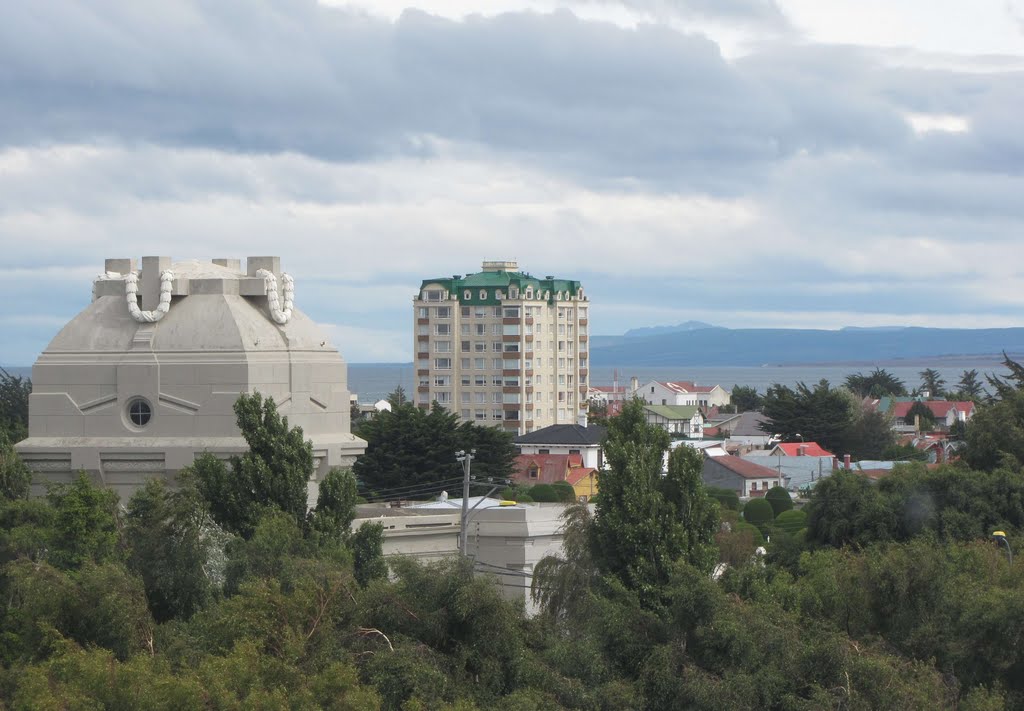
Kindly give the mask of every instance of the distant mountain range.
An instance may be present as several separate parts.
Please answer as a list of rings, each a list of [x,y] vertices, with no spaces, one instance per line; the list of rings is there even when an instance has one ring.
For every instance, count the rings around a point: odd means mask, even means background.
[[[590,359],[592,366],[747,366],[894,360],[951,356],[991,355],[1003,352],[1024,354],[1024,328],[988,329],[953,329],[906,327],[860,328],[851,327],[838,330],[791,329],[728,329],[692,321],[678,326],[631,330],[622,336],[592,336]]]

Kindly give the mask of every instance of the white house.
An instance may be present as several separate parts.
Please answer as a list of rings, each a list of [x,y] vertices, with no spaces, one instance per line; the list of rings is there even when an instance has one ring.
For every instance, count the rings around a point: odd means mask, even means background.
[[[702,439],[704,432],[704,418],[699,406],[645,405],[643,409],[646,421],[650,424],[660,426],[673,435],[694,439]]]
[[[584,426],[576,424],[572,425],[553,425],[518,436],[513,442],[520,454],[552,454],[581,455],[583,468],[603,469],[603,442],[606,435],[606,428],[596,425]]]
[[[634,387],[633,394],[651,405],[694,406],[706,408],[726,405],[730,403],[731,395],[718,385],[708,386],[701,386],[689,381],[659,381],[653,380],[642,386]]]

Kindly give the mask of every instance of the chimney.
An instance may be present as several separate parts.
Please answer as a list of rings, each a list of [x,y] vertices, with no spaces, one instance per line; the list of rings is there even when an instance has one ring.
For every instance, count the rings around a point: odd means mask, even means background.
[[[843,460],[843,465],[846,470],[851,470],[851,454],[845,454]]]
[[[639,387],[639,382],[637,377],[633,376],[630,380],[630,384],[631,392],[635,394]]]
[[[588,425],[588,417],[587,410],[583,409],[580,413],[578,418],[578,422],[579,426],[586,428]]]
[[[170,269],[171,265],[171,258],[166,256],[144,256],[141,260],[142,265],[139,292],[141,299],[141,311],[151,311],[156,309],[159,303],[160,293],[160,276],[163,271]]]
[[[135,262],[134,258],[126,259],[106,259],[104,265],[104,271],[107,273],[116,273],[122,275],[126,275],[131,272],[135,271]]]
[[[798,448],[797,452],[798,452],[797,456],[806,456],[807,446],[808,445],[801,444]]]
[[[916,432],[919,433],[921,432],[921,428],[920,415],[915,413],[914,420],[914,427]]]

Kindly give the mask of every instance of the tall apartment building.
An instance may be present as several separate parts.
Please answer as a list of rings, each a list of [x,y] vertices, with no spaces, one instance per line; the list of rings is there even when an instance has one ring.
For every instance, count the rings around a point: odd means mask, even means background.
[[[416,371],[416,405],[427,409],[433,401],[460,415],[462,420],[501,427],[519,435],[554,424],[575,424],[586,411],[589,302],[579,281],[550,277],[538,278],[519,270],[515,261],[484,261],[481,273],[424,280],[414,300]]]

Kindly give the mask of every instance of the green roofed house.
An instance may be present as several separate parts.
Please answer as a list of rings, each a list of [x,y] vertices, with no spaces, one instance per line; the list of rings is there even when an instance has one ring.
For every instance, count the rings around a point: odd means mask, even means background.
[[[415,404],[428,409],[434,401],[461,416],[461,420],[499,427],[518,435],[556,424],[576,424],[586,416],[588,384],[588,330],[589,302],[579,281],[548,276],[540,278],[519,270],[516,261],[484,261],[480,273],[425,279],[414,299]]]
[[[667,430],[674,438],[703,439],[704,416],[698,406],[660,405],[644,405],[645,420],[650,424],[659,426]]]

